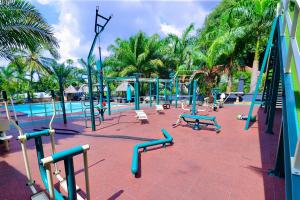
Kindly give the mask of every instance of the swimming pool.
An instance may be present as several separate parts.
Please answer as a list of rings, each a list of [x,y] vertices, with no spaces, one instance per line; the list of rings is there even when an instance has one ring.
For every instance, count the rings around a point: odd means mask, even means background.
[[[53,112],[52,103],[46,102],[42,102],[44,103],[34,103],[22,104],[18,104],[14,106],[16,112],[20,112],[17,114],[20,116],[29,116],[27,117],[36,116],[49,116],[53,115]],[[71,102],[65,102],[66,113],[70,114],[83,111],[82,110],[82,106],[81,102],[73,102],[69,101]],[[61,109],[61,105],[60,102],[56,102],[56,106],[57,114],[61,114],[62,113]],[[116,104],[112,103],[110,107],[118,107],[125,106],[125,104]],[[12,110],[12,106],[9,106],[9,109]]]

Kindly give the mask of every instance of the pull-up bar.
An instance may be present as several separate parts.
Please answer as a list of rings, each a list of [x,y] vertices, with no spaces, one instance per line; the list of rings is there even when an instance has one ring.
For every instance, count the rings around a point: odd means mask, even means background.
[[[103,16],[99,14],[99,6],[97,6],[96,9],[95,24],[95,28],[94,30],[96,34],[98,34],[102,32],[110,20],[111,20],[112,16],[111,14],[108,18]],[[99,17],[105,20],[105,23],[102,25],[98,23],[98,19]]]

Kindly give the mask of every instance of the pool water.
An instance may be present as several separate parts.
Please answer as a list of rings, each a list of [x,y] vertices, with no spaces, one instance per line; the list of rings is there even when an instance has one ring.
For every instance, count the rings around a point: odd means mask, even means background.
[[[46,103],[36,103],[24,104],[20,104],[14,105],[15,111],[17,112],[24,113],[25,116],[52,116],[53,114],[53,110],[52,103],[44,102]],[[72,113],[81,112],[82,110],[82,106],[81,102],[67,102],[65,103],[66,113]],[[62,113],[61,109],[61,105],[60,102],[56,102],[56,109],[57,114],[61,114]],[[124,106],[124,104],[111,104],[111,108],[112,107]],[[9,106],[9,109],[12,110],[12,106]]]

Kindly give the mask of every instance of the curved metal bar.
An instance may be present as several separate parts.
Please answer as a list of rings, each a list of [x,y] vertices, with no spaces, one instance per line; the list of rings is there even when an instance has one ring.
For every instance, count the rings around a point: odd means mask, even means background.
[[[132,165],[131,170],[134,175],[138,172],[138,159],[139,149],[142,148],[145,152],[147,149],[147,147],[152,146],[158,145],[161,144],[165,147],[167,143],[171,144],[173,143],[173,139],[171,135],[164,129],[161,129],[162,132],[165,138],[166,139],[163,139],[155,140],[139,144],[135,145],[134,148],[132,160]]]

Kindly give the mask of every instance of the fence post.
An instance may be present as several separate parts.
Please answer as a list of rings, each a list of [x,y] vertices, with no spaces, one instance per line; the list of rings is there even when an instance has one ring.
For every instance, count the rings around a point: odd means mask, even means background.
[[[45,115],[43,116],[47,117],[47,112],[46,103],[44,103],[44,107]]]

